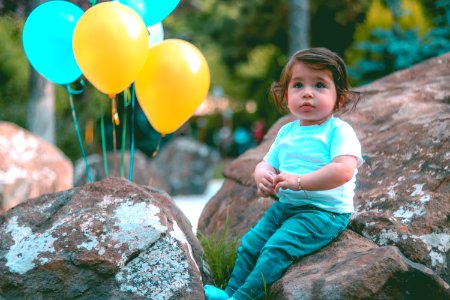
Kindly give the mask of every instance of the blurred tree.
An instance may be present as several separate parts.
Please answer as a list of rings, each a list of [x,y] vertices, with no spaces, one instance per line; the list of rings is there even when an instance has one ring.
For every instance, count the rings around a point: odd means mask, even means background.
[[[244,118],[255,119],[264,119],[269,126],[281,116],[270,99],[269,88],[273,80],[277,79],[290,54],[296,50],[311,46],[325,46],[341,54],[350,43],[356,23],[363,18],[369,0],[361,0],[356,2],[351,0],[333,1],[318,0],[313,2],[300,0],[254,0],[250,1],[240,0],[183,0],[174,12],[164,22],[167,37],[185,38],[197,45],[205,55],[211,68],[212,87],[218,86],[222,87],[227,97],[242,104],[238,107],[245,107],[248,102],[256,102],[256,112],[246,114]],[[310,22],[304,17],[301,11],[309,11]],[[237,127],[242,122],[236,118],[234,123]],[[301,39],[304,46],[298,43]],[[308,30],[308,23],[312,24]]]
[[[247,114],[246,118],[256,118],[256,115],[263,117],[269,122],[275,121],[280,115],[269,101],[268,89],[275,76],[279,73],[288,53],[289,29],[289,8],[287,0],[261,0],[247,1],[243,0],[225,1],[212,0],[198,1],[181,1],[179,7],[164,22],[166,30],[168,36],[186,38],[198,46],[205,55],[211,68],[212,87],[222,87],[227,97],[242,104],[240,107],[245,107],[246,102],[253,101],[257,102],[257,112],[253,114]],[[241,120],[236,120],[236,127]]]
[[[28,96],[28,89],[23,87],[27,85],[30,71],[27,60],[21,46],[21,40],[20,40],[23,23],[21,20],[10,15],[0,16],[0,106],[0,120],[13,122],[25,128],[26,120],[26,100]]]
[[[55,102],[55,88],[54,84],[44,78],[33,68],[31,68],[29,85],[30,87],[30,91],[27,114],[27,129],[31,132],[52,144],[55,144],[55,116],[54,112]],[[46,1],[44,0],[32,0],[30,8],[32,10]]]
[[[217,88],[224,90],[224,95],[233,100],[233,106],[243,111],[235,115],[234,126],[240,126],[244,118],[251,120],[264,119],[269,126],[281,116],[269,98],[269,87],[273,80],[277,79],[291,52],[302,46],[294,46],[290,41],[290,21],[304,21],[297,12],[296,19],[291,16],[293,4],[298,5],[302,0],[182,0],[172,14],[164,20],[165,38],[180,38],[188,40],[199,48],[207,59],[211,70],[211,91]],[[415,17],[408,20],[404,11],[401,16],[395,16],[389,6],[380,0],[346,0],[334,1],[318,0],[309,2],[310,21],[309,36],[309,46],[324,46],[342,55],[346,53],[346,60],[352,64],[363,59],[376,62],[380,61],[387,52],[369,54],[368,50],[353,42],[353,38],[359,42],[370,40],[374,47],[378,43],[381,48],[390,43],[390,39],[381,39],[372,32],[376,26],[391,31],[395,21],[401,31],[412,30],[418,24],[421,29],[416,31],[415,35],[420,37],[420,45],[423,49],[420,57],[428,57],[446,45],[448,40],[448,1],[438,0],[404,0],[402,5],[413,5],[409,14]],[[56,87],[57,143],[71,158],[80,155],[78,147],[74,146],[75,137],[66,92],[60,87]],[[110,119],[108,109],[110,102],[93,88],[89,84],[85,93],[74,98],[81,125],[90,120],[97,120],[104,108],[105,118]],[[19,16],[26,16],[24,12],[30,10],[30,1],[20,0],[16,1],[0,0],[0,13],[12,11]],[[89,0],[72,0],[84,9],[90,8],[91,4]],[[13,49],[24,58],[20,43],[20,31]],[[256,103],[256,113],[245,112],[244,108],[249,104]],[[222,123],[220,117],[212,116],[210,126],[215,126]],[[0,46],[0,59],[7,54],[1,52],[11,46],[3,44],[3,38]],[[0,106],[5,107],[6,100],[1,98],[5,90],[0,85]],[[423,7],[414,7],[414,3],[425,3],[426,13]],[[374,73],[373,78],[386,75],[382,72]],[[5,71],[3,65],[0,65],[0,74]],[[366,25],[355,27],[364,20]],[[28,93],[22,89],[21,93],[28,97]],[[351,45],[353,50],[344,52]],[[394,53],[401,53],[403,46]],[[408,37],[407,41],[415,41]],[[308,25],[303,25],[301,31]],[[15,63],[21,60],[14,59]]]
[[[0,115],[0,120],[9,121],[17,124],[22,127],[27,128],[27,117],[34,120],[28,120],[35,123],[34,127],[53,119],[56,134],[54,142],[72,161],[81,157],[81,150],[78,145],[66,89],[58,85],[53,84],[45,80],[30,66],[23,50],[21,39],[24,19],[31,10],[31,1],[0,1]],[[92,136],[88,125],[96,122],[104,111],[107,119],[109,116],[110,101],[87,82],[84,94],[73,96],[81,130],[83,136]],[[43,103],[38,101],[29,101],[35,93],[40,98],[47,87],[56,91],[49,93],[54,95],[53,108],[44,107],[35,104]],[[94,135],[94,140],[86,140],[85,146],[88,153],[95,151],[100,139],[99,129],[98,134]],[[73,1],[86,8],[90,7],[88,1]],[[72,88],[77,89],[83,88],[76,82]],[[52,117],[46,115],[52,108],[54,112]],[[30,75],[34,71],[34,76]]]
[[[309,48],[310,18],[309,0],[289,0],[289,9],[290,13],[289,24],[289,53],[290,55],[294,54],[297,50]]]
[[[246,118],[255,119],[264,118],[270,126],[280,115],[269,99],[269,89],[271,82],[279,76],[281,69],[287,61],[288,55],[292,49],[304,46],[294,46],[290,40],[289,31],[290,21],[306,21],[298,14],[289,15],[295,10],[289,8],[293,5],[304,1],[295,0],[256,0],[252,1],[236,0],[183,0],[171,15],[164,21],[165,33],[166,38],[183,38],[197,45],[207,58],[211,68],[212,80],[212,88],[217,86],[223,88],[227,97],[241,103],[240,107],[244,107],[247,102],[255,102],[257,106],[256,112],[244,114]],[[313,46],[326,46],[338,52],[347,45],[352,32],[351,25],[364,8],[360,3],[364,3],[369,0],[361,0],[356,4],[349,0],[339,1],[339,4],[323,0],[319,0],[310,4],[311,22],[314,26],[310,29],[314,34],[310,39]],[[29,5],[27,1],[8,1],[14,10],[23,10]],[[90,1],[74,0],[73,2],[86,9],[90,6]],[[307,32],[306,25],[302,25],[300,31]],[[337,35],[334,31],[337,27],[341,30]],[[301,32],[295,32],[293,36],[298,36]],[[239,125],[240,120],[236,120],[235,124]],[[336,40],[335,36],[343,37]],[[320,16],[320,22],[315,20]],[[342,26],[334,26],[338,23]]]
[[[385,4],[380,0],[374,0],[371,5],[365,21],[356,30],[354,43],[346,52],[346,59],[349,65],[349,72],[352,79],[359,84],[363,84],[414,64],[428,58],[450,51],[449,18],[435,20],[434,24],[427,19],[422,5],[416,0],[385,0]],[[448,13],[450,6],[450,2],[437,0],[435,5]]]
[[[26,128],[35,135],[40,137],[52,144],[55,144],[55,116],[54,112],[55,106],[55,85],[43,77],[31,67],[30,72],[30,82],[29,80],[30,92],[28,102]]]
[[[30,92],[28,104],[26,128],[31,132],[42,138],[51,144],[55,144],[55,85],[47,80],[34,70],[34,68],[31,68],[30,77]],[[47,2],[46,0],[34,0],[23,3],[18,2],[15,8],[12,3],[8,3],[9,8],[24,11],[27,16],[34,9],[41,4]],[[86,1],[71,1],[74,3],[86,7]]]
[[[423,36],[422,41],[423,48],[422,50],[424,57],[428,58],[436,55],[450,51],[450,1],[446,0],[437,0],[432,7],[432,11],[433,21],[434,27],[430,30]]]
[[[31,10],[31,5],[32,5],[31,1],[27,0],[0,0],[0,14],[9,14],[13,13],[15,15],[19,17],[25,17]]]
[[[356,1],[352,0],[328,1],[312,1],[310,9],[311,17],[310,37],[311,45],[315,47],[319,46],[328,48],[343,56],[345,51],[353,42],[353,36],[356,26],[361,23],[364,19],[370,4],[373,0],[360,0]]]

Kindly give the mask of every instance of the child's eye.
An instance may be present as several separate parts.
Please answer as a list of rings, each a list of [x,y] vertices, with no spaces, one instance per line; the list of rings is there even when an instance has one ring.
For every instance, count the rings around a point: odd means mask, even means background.
[[[326,85],[324,84],[325,83],[319,82],[315,84],[316,88],[326,88]]]
[[[294,83],[293,87],[296,88],[302,88],[303,86],[303,84],[301,83]]]

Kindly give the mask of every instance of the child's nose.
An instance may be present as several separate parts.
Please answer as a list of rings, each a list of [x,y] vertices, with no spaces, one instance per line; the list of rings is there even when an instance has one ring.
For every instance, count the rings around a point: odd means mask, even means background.
[[[309,98],[313,97],[313,92],[311,88],[309,87],[305,87],[303,91],[303,97],[305,98]]]

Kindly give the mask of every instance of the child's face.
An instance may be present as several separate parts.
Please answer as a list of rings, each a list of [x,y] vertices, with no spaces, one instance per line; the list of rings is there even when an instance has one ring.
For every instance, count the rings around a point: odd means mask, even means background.
[[[300,120],[301,124],[305,126],[310,125],[320,124],[327,120],[332,114],[336,105],[337,97],[336,88],[333,80],[331,71],[327,70],[319,70],[312,68],[308,65],[297,61],[292,67],[291,76],[285,97],[287,102],[287,106],[289,110],[294,116]]]

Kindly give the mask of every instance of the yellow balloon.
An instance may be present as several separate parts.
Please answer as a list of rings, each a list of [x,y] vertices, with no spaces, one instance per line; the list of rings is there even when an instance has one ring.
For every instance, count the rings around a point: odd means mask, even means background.
[[[147,60],[142,70],[139,74],[135,81],[136,94],[140,105],[149,121],[156,130],[164,135],[175,131],[189,119],[207,95],[210,84],[210,74],[207,62],[200,50],[190,43],[182,40],[174,39],[169,39],[161,42],[150,48],[148,53]]]
[[[73,49],[75,58],[84,75],[98,90],[106,94],[114,95],[122,91],[133,82],[145,63],[148,50],[148,33],[145,24],[139,15],[129,7],[117,2],[105,2],[96,5],[87,10],[80,18],[74,30],[73,37]]]

